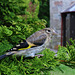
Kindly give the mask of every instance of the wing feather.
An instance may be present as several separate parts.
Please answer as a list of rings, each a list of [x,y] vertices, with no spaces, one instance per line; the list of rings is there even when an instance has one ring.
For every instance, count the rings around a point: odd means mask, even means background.
[[[32,35],[28,38],[27,37],[27,41],[28,41],[36,45],[42,45],[45,41],[47,37],[46,34],[42,34],[40,31],[37,35],[37,31],[36,33]],[[40,35],[40,36],[39,37],[39,35]]]
[[[12,48],[13,49],[7,50],[9,51],[13,51],[26,49],[33,47],[39,46],[43,44],[45,41],[47,37],[46,34],[45,35],[43,31],[38,31],[36,32],[29,37],[21,43]]]

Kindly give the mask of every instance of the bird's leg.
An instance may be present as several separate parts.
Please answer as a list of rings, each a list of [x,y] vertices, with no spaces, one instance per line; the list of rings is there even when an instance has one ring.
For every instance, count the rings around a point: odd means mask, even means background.
[[[45,55],[41,54],[36,54],[38,55],[34,55],[37,56],[38,58]]]

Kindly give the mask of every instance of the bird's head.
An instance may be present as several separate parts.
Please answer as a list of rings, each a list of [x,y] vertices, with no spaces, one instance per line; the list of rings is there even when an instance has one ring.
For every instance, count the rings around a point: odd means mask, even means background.
[[[52,39],[50,39],[54,36],[52,35],[57,35],[57,34],[54,29],[50,28],[45,28],[40,31],[41,33],[41,35],[45,36],[42,38],[45,38],[44,44],[47,46],[49,46],[49,42],[50,43]]]
[[[54,29],[50,28],[45,28],[44,31],[49,35],[53,35],[51,36],[56,35],[57,35],[56,31]]]

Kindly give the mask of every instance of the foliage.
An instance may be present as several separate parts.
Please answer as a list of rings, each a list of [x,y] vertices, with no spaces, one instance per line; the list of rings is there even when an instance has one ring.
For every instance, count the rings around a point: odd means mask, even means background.
[[[49,50],[51,49],[46,49],[40,53],[44,55],[45,56],[38,58],[39,57],[29,58],[24,58],[22,55],[20,59],[20,57],[16,58],[16,56],[12,56],[8,57],[7,58],[2,60],[0,63],[0,71],[1,75],[17,75],[15,74],[20,75],[24,75],[28,74],[28,75],[32,74],[32,75],[45,73],[43,72],[49,69],[50,70],[51,70],[55,68],[58,63],[59,62],[54,59],[55,55],[54,57],[55,53],[52,51]]]
[[[4,54],[4,52],[5,52],[10,49],[12,49],[10,48],[14,46],[7,41],[8,40],[2,40],[4,41],[0,42],[0,55]]]
[[[19,43],[19,42],[24,40],[28,37],[33,33],[39,30],[44,28],[45,26],[46,25],[47,25],[46,21],[49,21],[49,0],[40,1],[36,0],[5,0],[7,1],[3,0],[0,0],[0,18],[1,16],[0,21],[0,55],[5,54],[3,53],[9,49],[11,49],[14,45]],[[75,65],[75,40],[71,40],[73,39],[69,40],[71,41],[72,45],[69,45],[68,42],[66,47],[63,47],[59,46],[59,49],[57,55],[57,59],[55,59],[55,53],[49,50],[50,49],[46,49],[40,54],[44,54],[44,56],[39,58],[38,57],[30,58],[24,58],[23,56],[19,57],[13,56],[8,57],[0,61],[0,75],[27,75],[25,74],[31,75],[29,74],[36,75],[34,74],[40,75],[38,74],[43,75],[43,74],[45,75],[49,75],[53,73],[50,73],[50,71],[57,67],[56,65],[59,65],[58,61],[59,60],[65,60],[64,64],[66,63],[67,65],[71,65],[75,66],[74,63]],[[40,4],[40,14],[39,11],[39,2]],[[41,18],[45,18],[40,20],[39,20],[40,17]],[[39,18],[38,17],[38,12],[39,14]],[[44,14],[45,16],[41,15]],[[59,67],[61,66],[58,66],[58,68]]]
[[[45,26],[49,27],[50,25],[49,21],[50,23],[50,18],[49,5],[49,0],[39,0],[40,5],[39,14],[40,15],[38,15],[40,19],[45,19],[47,21],[47,25]]]
[[[39,20],[38,16],[39,8],[39,1],[37,0],[34,1],[34,3],[31,2],[31,0],[19,0],[21,1],[17,0],[5,0],[7,1],[3,0],[0,0],[0,11],[1,9],[0,14],[0,56],[2,52],[4,52],[9,49],[13,47],[12,46],[13,46],[19,43],[24,40],[28,37],[33,33],[39,30],[44,28],[46,24],[46,21],[43,19]],[[6,43],[6,47],[5,45]],[[10,46],[8,46],[9,44]]]
[[[57,55],[57,58],[64,62],[64,64],[66,64],[70,66],[70,65],[74,65],[72,66],[75,67],[75,40],[70,39],[71,45],[70,45],[67,43],[66,47],[61,46],[63,47],[59,46],[59,47]]]

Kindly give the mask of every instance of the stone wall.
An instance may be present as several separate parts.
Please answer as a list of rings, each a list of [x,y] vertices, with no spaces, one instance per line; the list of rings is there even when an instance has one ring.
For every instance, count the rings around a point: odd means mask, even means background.
[[[52,48],[57,49],[59,47],[57,46],[61,44],[61,14],[60,13],[72,5],[75,4],[75,0],[50,0],[50,27],[56,30],[57,31],[59,35],[57,37],[53,37],[53,39],[51,45]]]

